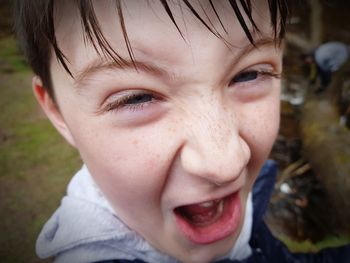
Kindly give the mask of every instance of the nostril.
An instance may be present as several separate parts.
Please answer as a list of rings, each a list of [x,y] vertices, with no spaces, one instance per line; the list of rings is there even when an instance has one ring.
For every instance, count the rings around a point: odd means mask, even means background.
[[[247,143],[236,128],[228,124],[221,123],[222,127],[214,133],[212,129],[208,128],[199,130],[192,127],[186,134],[186,138],[180,150],[180,160],[183,170],[188,174],[201,177],[205,179],[214,185],[219,186],[233,182],[241,175],[248,163],[250,158],[250,149]]]
[[[194,174],[194,175],[203,173],[204,172],[203,168],[204,168],[203,158],[204,157],[200,156],[200,151],[195,149],[192,145],[187,144],[182,148],[181,153],[181,158],[180,156],[182,166],[185,171],[190,174]]]
[[[243,158],[245,158],[246,162],[247,164],[249,160],[251,155],[251,151],[249,146],[247,142],[240,136],[239,139],[240,145],[242,150]]]

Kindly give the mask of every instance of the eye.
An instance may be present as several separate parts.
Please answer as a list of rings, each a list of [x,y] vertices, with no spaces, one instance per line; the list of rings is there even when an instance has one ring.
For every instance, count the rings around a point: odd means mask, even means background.
[[[251,70],[253,71],[248,71],[242,72],[237,75],[231,80],[231,84],[234,83],[243,82],[252,81],[250,80],[255,80],[258,76],[259,72],[255,70]]]
[[[103,111],[106,112],[120,110],[132,110],[134,111],[139,110],[144,107],[150,104],[155,102],[160,99],[154,94],[149,92],[141,91],[126,91],[111,97],[109,102],[103,107]]]
[[[153,96],[150,94],[135,94],[129,97],[130,98],[125,98],[124,103],[125,107],[127,105],[133,105],[145,103],[149,102],[153,100]]]
[[[280,78],[281,76],[281,74],[275,73],[269,70],[249,70],[236,74],[238,75],[234,76],[232,80],[230,81],[230,85],[241,83],[243,84],[246,82],[248,82],[257,80],[266,80],[270,78]]]

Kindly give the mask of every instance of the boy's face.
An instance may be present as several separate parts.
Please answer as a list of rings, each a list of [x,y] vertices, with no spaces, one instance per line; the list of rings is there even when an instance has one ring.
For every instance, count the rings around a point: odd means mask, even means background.
[[[72,79],[53,58],[51,70],[54,88],[62,119],[51,118],[58,129],[79,151],[94,179],[122,220],[159,250],[186,262],[204,262],[223,255],[232,248],[240,232],[244,218],[247,196],[261,167],[268,155],[278,130],[280,81],[270,74],[279,74],[281,70],[281,51],[270,41],[272,35],[267,7],[262,5],[262,1],[256,1],[254,19],[262,34],[256,34],[257,49],[251,46],[227,1],[215,1],[218,13],[228,33],[225,33],[214,13],[205,2],[203,6],[215,27],[225,38],[228,43],[214,36],[185,8],[173,3],[170,7],[185,39],[182,38],[159,2],[123,1],[125,24],[138,70],[133,69],[132,63],[122,69],[116,65],[101,58],[89,44],[85,47],[78,15],[67,0],[67,5],[60,7],[61,18],[57,23],[59,44],[70,63],[70,68],[76,78]],[[113,1],[95,1],[97,15],[105,36],[114,49],[125,58],[129,57]],[[192,1],[197,11],[205,18],[197,1]]]

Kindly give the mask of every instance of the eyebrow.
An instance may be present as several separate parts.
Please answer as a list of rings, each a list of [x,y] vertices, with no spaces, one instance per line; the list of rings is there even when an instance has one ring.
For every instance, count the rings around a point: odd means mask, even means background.
[[[88,65],[78,72],[75,78],[75,86],[81,87],[84,82],[91,76],[96,73],[108,70],[135,70],[136,72],[141,71],[148,73],[155,76],[164,77],[170,74],[164,69],[154,64],[149,62],[145,62],[134,60],[124,60],[122,64],[118,63],[114,61],[103,61],[100,59],[96,59],[89,63]]]
[[[255,49],[259,50],[259,48],[274,46],[276,49],[279,45],[280,44],[276,43],[276,40],[270,37],[266,37],[264,38],[260,38],[255,41],[254,44],[249,43],[249,44],[240,49],[239,54],[235,57],[235,61],[239,61],[245,56],[253,50]]]
[[[75,86],[79,88],[84,85],[82,84],[89,79],[88,78],[94,74],[107,70],[134,70],[137,72],[142,71],[158,77],[166,77],[170,75],[168,71],[150,62],[145,62],[134,60],[128,59],[130,60],[125,59],[122,64],[118,63],[114,61],[104,61],[100,59],[96,59],[89,63],[88,65],[78,72],[75,78]],[[249,43],[241,48],[239,48],[239,52],[234,59],[236,61],[240,60],[254,49],[258,49],[265,46],[276,46],[276,41],[272,38],[260,38],[255,41],[254,44]]]

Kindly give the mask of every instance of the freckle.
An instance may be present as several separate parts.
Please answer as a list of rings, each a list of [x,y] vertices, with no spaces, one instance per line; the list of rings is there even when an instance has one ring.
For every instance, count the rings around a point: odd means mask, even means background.
[[[139,144],[138,143],[138,140],[136,139],[131,142],[131,143],[135,145]]]

